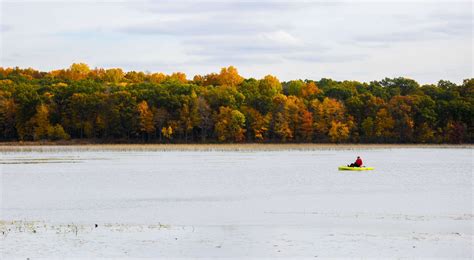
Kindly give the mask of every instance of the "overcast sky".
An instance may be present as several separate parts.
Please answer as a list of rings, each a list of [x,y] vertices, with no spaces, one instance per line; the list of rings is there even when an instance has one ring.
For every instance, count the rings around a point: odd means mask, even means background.
[[[229,0],[215,1],[67,1],[1,1],[1,15],[0,24],[1,39],[0,67],[31,67],[45,71],[67,67],[74,62],[84,62],[93,67],[120,67],[126,70],[134,70],[170,73],[176,71],[185,72],[189,78],[196,74],[205,74],[218,71],[221,67],[235,65],[244,77],[260,78],[271,73],[282,80],[331,78],[338,80],[352,80],[367,81],[400,76],[412,78],[422,83],[436,83],[440,78],[460,83],[463,79],[473,77],[473,7],[471,1],[374,1],[239,1]]]

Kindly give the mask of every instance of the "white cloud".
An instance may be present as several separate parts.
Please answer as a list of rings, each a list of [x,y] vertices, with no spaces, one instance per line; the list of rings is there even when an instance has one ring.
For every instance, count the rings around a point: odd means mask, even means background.
[[[272,32],[264,33],[260,33],[259,38],[263,41],[269,41],[281,46],[294,46],[298,47],[303,45],[303,41],[287,32],[282,30]]]

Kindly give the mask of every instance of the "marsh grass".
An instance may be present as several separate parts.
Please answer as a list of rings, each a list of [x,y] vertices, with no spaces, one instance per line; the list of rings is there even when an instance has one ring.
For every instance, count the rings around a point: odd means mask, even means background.
[[[227,151],[231,152],[259,151],[291,151],[338,150],[382,149],[413,148],[426,148],[430,149],[435,148],[473,148],[473,144],[456,145],[442,144],[438,145],[434,144],[86,144],[76,145],[38,144],[0,143],[0,152],[6,153],[11,152],[59,152],[82,151],[90,151],[94,152],[107,151],[121,152],[138,151],[155,151],[159,152],[174,151]]]
[[[48,223],[41,221],[11,220],[13,221],[0,220],[0,239],[6,239],[11,234],[17,233],[42,234],[46,233],[63,234],[70,234],[76,236],[81,233],[86,233],[101,229],[113,232],[134,231],[156,230],[169,229],[173,228],[169,225],[160,223],[142,224],[107,223],[101,224],[88,224],[84,223],[80,224],[74,223]]]

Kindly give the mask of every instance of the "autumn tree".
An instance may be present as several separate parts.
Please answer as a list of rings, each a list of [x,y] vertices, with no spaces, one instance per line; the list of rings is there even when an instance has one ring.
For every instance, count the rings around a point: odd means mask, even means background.
[[[330,127],[328,135],[329,135],[331,141],[337,143],[342,142],[347,140],[349,136],[349,127],[345,124],[344,123],[333,120]]]
[[[181,72],[173,72],[168,78],[168,80],[175,81],[183,84],[188,82],[187,81],[186,74]]]
[[[396,134],[399,142],[413,142],[414,138],[414,126],[413,109],[413,105],[414,99],[410,96],[395,96],[390,100],[389,104],[390,114],[394,117],[395,121],[394,131]]]
[[[199,118],[197,102],[197,97],[195,96],[190,98],[192,99],[187,103],[183,104],[179,114],[180,129],[184,134],[184,139],[187,143],[189,134],[192,132],[193,128],[199,124]]]
[[[31,120],[31,122],[34,126],[34,140],[38,140],[45,139],[48,137],[48,128],[50,127],[49,116],[49,112],[47,106],[43,104],[37,106],[35,115]]]
[[[173,128],[172,126],[167,126],[169,127],[164,127],[161,129],[162,137],[163,135],[166,139],[170,140],[172,137],[174,133]]]
[[[237,69],[232,66],[227,67],[229,68],[222,68],[218,77],[219,81],[219,85],[233,86],[233,87],[237,86],[242,83],[243,79],[238,73]]]
[[[284,95],[280,94],[275,96],[273,100],[272,116],[270,125],[273,135],[284,142],[289,141],[293,139],[294,135],[293,129],[290,125],[290,117],[288,107],[288,98]]]
[[[307,81],[307,82],[300,80],[293,80],[283,84],[283,92],[287,95],[292,95],[306,100],[310,100],[315,99],[318,95],[322,93],[323,92],[319,89],[314,81]]]
[[[265,140],[269,129],[269,113],[267,116],[263,115],[257,110],[251,107],[245,106],[241,109],[246,119],[246,127],[247,139],[256,141],[260,142]]]
[[[73,63],[70,67],[67,72],[69,75],[68,74],[69,79],[74,80],[79,80],[83,79],[87,77],[90,71],[90,69],[88,65],[84,63]]]
[[[48,127],[47,134],[49,139],[54,141],[55,140],[66,140],[70,139],[70,135],[69,134],[65,132],[64,128],[59,124],[55,124],[57,125],[51,125]]]
[[[314,128],[313,114],[309,110],[305,109],[300,112],[301,122],[299,127],[299,131],[301,134],[302,140],[306,142],[311,142],[313,138]]]
[[[444,80],[431,84],[419,85],[415,80],[399,77],[373,81],[367,83],[347,80],[341,81],[325,78],[318,80],[307,79],[281,82],[274,76],[268,75],[261,79],[243,78],[233,66],[226,67],[215,73],[195,76],[191,82],[182,71],[170,74],[135,71],[124,71],[119,68],[90,68],[86,63],[74,63],[68,68],[44,72],[29,68],[0,68],[0,137],[1,141],[82,138],[104,142],[135,142],[145,137],[150,142],[165,140],[169,142],[202,141],[235,142],[245,140],[252,142],[370,142],[461,143],[474,141],[474,79],[466,79],[460,84]]]
[[[317,95],[321,94],[322,92],[313,81],[311,81],[304,84],[301,89],[301,97],[308,100],[311,100],[317,97]]]
[[[139,123],[140,131],[144,133],[146,133],[148,139],[150,134],[151,134],[155,131],[154,120],[154,116],[148,105],[147,101],[143,101],[138,104],[137,108],[139,113]]]
[[[218,140],[221,142],[229,141],[234,142],[238,142],[243,141],[245,137],[244,135],[245,131],[244,126],[245,128],[245,117],[240,111],[233,109],[229,107],[220,107],[218,116],[217,115],[215,128]]]
[[[130,71],[126,73],[125,74],[124,78],[129,82],[133,83],[137,83],[144,82],[146,79],[146,74],[143,72]]]
[[[220,79],[219,74],[215,73],[212,73],[205,75],[202,80],[201,83],[202,86],[219,86],[220,82]]]
[[[346,115],[346,111],[344,105],[338,100],[329,98],[325,98],[322,103],[315,99],[311,104],[311,108],[313,112],[314,120],[314,125],[316,133],[318,134],[320,139],[324,140],[328,137],[332,140],[340,141],[340,138],[331,137],[334,136],[339,135],[339,133],[344,133],[346,128],[349,129],[350,124]],[[332,135],[328,135],[331,129],[333,128]],[[341,129],[345,130],[341,132],[337,132]]]
[[[166,79],[166,75],[162,73],[153,73],[148,76],[148,80],[152,83],[157,84],[159,84],[165,81]]]
[[[52,140],[69,139],[69,135],[64,131],[63,127],[59,124],[51,125],[49,118],[49,111],[48,107],[44,104],[37,105],[35,116],[30,119],[30,123],[33,125],[34,129],[33,136],[34,140],[41,140],[48,139]]]
[[[12,98],[8,97],[4,97],[0,94],[0,129],[2,136],[2,140],[8,140],[16,137],[16,133],[15,129],[16,121],[17,105]]]
[[[393,132],[395,125],[395,121],[387,109],[383,108],[377,112],[376,120],[375,118],[374,125],[374,135],[383,141],[388,141],[394,136],[394,132]]]
[[[257,109],[262,113],[265,114],[270,111],[273,104],[273,100],[275,96],[282,92],[282,86],[280,82],[276,77],[271,75],[266,75],[263,79],[259,80],[258,85],[258,105]]]
[[[117,83],[121,82],[124,76],[124,73],[122,69],[118,68],[113,68],[111,69],[106,69],[104,77],[105,81],[113,83]]]

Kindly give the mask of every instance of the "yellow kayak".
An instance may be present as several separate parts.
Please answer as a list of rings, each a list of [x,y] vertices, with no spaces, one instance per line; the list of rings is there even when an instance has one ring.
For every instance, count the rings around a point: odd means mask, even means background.
[[[374,168],[372,167],[354,167],[344,166],[340,166],[338,169],[342,171],[343,170],[355,171],[359,171],[374,170]]]

